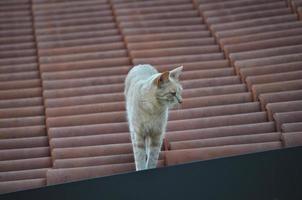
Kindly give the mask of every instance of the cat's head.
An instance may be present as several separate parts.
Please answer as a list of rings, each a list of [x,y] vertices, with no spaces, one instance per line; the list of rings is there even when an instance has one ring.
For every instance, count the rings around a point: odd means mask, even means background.
[[[170,107],[178,103],[181,104],[182,102],[181,91],[182,93],[182,87],[179,81],[179,77],[182,72],[184,66],[180,66],[180,67],[173,69],[174,70],[164,72],[157,76],[153,83],[154,84],[156,88],[156,92],[155,94],[158,101],[162,104],[168,105]]]

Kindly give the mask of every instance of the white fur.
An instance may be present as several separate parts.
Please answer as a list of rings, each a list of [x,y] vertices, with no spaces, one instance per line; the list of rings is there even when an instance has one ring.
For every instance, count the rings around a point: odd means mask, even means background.
[[[171,103],[162,102],[156,97],[159,89],[155,82],[161,75],[157,70],[150,65],[137,65],[131,69],[126,78],[125,83],[125,93],[127,114],[135,159],[136,170],[140,170],[157,167],[156,166],[168,118],[168,109]],[[171,78],[171,84],[176,84],[175,81],[181,73],[182,67],[180,67],[171,72],[170,76],[176,78],[175,80]],[[178,98],[182,97],[178,94]]]

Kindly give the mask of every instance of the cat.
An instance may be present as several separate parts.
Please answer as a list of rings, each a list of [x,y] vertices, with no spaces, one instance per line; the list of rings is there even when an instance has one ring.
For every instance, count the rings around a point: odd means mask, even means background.
[[[160,73],[151,65],[145,64],[135,66],[130,70],[125,80],[125,89],[124,93],[126,101],[127,116],[135,160],[135,166],[137,171],[156,167],[167,123],[168,115],[168,109],[173,107],[174,105],[182,103],[182,96],[181,98],[182,87],[179,81],[179,77],[183,69],[183,65],[171,71],[167,71]]]

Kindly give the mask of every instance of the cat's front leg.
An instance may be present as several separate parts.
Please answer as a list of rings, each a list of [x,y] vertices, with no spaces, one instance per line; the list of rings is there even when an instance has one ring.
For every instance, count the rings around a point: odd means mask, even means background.
[[[145,139],[144,137],[140,135],[136,135],[135,137],[135,141],[132,141],[134,157],[135,159],[136,171],[143,170],[146,168],[146,150]]]
[[[147,159],[146,168],[148,169],[152,168],[156,168],[162,143],[162,136],[160,135],[155,135],[149,138],[149,143],[147,145]]]

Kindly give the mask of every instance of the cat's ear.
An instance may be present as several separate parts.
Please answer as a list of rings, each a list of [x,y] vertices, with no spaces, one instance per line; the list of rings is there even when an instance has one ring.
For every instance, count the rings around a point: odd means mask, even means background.
[[[157,87],[158,85],[158,87],[165,82],[167,82],[169,80],[169,76],[170,72],[168,71],[166,71],[162,73],[155,79],[155,83]]]
[[[183,68],[183,66],[179,66],[181,67],[178,67],[174,69],[171,71],[170,72],[170,77],[175,79],[178,80],[180,75],[181,75]]]

